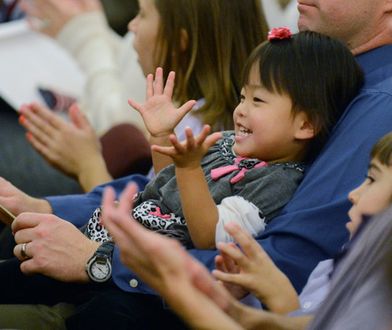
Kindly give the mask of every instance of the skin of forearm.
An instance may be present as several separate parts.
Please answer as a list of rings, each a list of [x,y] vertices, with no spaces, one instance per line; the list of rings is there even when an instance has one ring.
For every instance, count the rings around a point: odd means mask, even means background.
[[[312,316],[291,317],[277,314],[269,313],[268,322],[266,328],[273,330],[303,330],[307,329],[309,325],[313,318]],[[260,329],[260,325],[255,324],[255,326],[249,329]]]
[[[211,329],[211,330],[215,329],[236,330],[243,329],[242,326],[225,313],[212,301],[202,293],[190,285],[185,284],[185,285],[176,286],[175,290],[170,293],[162,294],[174,311],[193,329]]]
[[[280,314],[285,314],[297,310],[300,306],[298,295],[288,278],[286,277],[279,278],[275,277],[276,281],[271,289],[268,293],[268,296],[265,295],[265,289],[259,293],[256,289],[254,293],[257,298],[265,304],[268,308],[272,312]]]
[[[309,324],[313,317],[309,316],[291,317],[257,309],[249,307],[239,302],[235,302],[229,309],[228,314],[246,329],[253,330],[259,329],[280,330],[305,330]]]
[[[180,192],[182,208],[193,243],[198,248],[204,249],[213,248],[215,245],[215,230],[218,219],[218,209],[210,193],[202,168],[200,166],[195,168],[180,168],[176,167],[176,172],[177,184]]]
[[[99,158],[88,163],[86,166],[82,167],[78,174],[78,180],[84,191],[87,192],[91,190],[95,187],[99,185],[113,180],[112,176],[110,174],[107,169],[106,164],[102,156]]]
[[[52,214],[53,212],[52,208],[49,202],[45,199],[36,199],[36,207],[34,208],[34,212],[42,213],[47,214]]]
[[[164,168],[169,165],[173,163],[173,161],[171,157],[162,154],[154,151],[153,149],[151,153],[152,157],[152,160],[153,164],[154,172],[157,173]],[[171,146],[171,143],[169,139],[169,135],[165,135],[165,136],[158,137],[150,136],[150,145],[169,146]]]

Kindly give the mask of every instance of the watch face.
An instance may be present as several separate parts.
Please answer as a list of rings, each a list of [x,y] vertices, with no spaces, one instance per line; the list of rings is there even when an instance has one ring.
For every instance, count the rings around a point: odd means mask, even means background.
[[[100,262],[96,259],[90,263],[90,267],[88,267],[88,270],[89,276],[93,281],[98,282],[104,282],[110,278],[111,274],[111,266],[110,262],[106,261],[104,262]]]
[[[108,263],[102,264],[94,263],[91,268],[91,272],[94,278],[103,280],[104,279],[107,277],[110,272],[110,268]]]

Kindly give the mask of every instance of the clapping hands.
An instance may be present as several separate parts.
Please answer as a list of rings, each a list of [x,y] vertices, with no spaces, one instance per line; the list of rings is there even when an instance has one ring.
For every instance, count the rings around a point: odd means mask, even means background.
[[[254,295],[273,312],[280,313],[286,313],[297,309],[299,305],[297,294],[291,283],[284,273],[274,264],[272,260],[257,241],[248,233],[235,223],[228,223],[224,228],[234,239],[239,246],[232,243],[218,243],[217,247],[222,254],[216,258],[216,265],[217,269],[213,271],[213,275],[219,280],[223,281],[228,289],[237,297],[245,294],[246,290]]]
[[[102,7],[99,0],[22,0],[20,5],[27,15],[28,20],[32,28],[41,32],[51,37],[55,38],[63,28],[70,20],[79,15],[94,11],[102,11]]]

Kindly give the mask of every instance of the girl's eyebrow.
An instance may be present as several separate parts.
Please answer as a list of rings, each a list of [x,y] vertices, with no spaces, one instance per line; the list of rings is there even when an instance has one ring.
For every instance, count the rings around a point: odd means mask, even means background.
[[[368,167],[368,170],[374,170],[380,172],[381,172],[381,170],[379,166],[373,162],[371,162]]]

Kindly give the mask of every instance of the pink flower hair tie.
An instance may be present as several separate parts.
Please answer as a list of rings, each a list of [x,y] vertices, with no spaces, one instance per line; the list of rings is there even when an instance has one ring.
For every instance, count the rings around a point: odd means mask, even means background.
[[[269,31],[268,35],[268,39],[269,41],[276,40],[290,39],[292,36],[292,34],[289,28],[285,27],[281,27],[277,28],[274,28]]]

